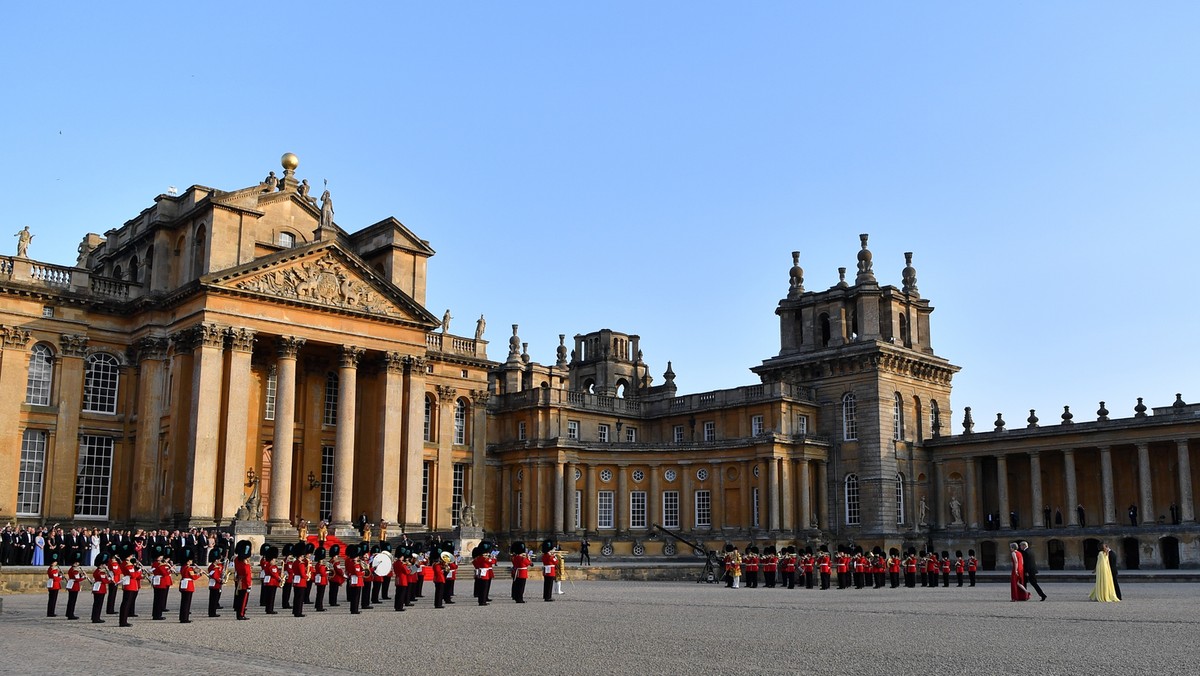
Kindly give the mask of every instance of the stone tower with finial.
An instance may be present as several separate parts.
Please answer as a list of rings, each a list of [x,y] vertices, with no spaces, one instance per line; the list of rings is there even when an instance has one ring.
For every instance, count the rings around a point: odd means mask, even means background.
[[[839,539],[898,543],[916,538],[919,519],[917,508],[923,496],[934,505],[932,460],[922,442],[936,435],[950,435],[950,393],[952,376],[960,369],[934,353],[930,333],[931,304],[918,294],[911,252],[905,253],[901,287],[878,284],[867,234],[862,234],[853,285],[848,284],[842,267],[836,284],[824,291],[805,290],[797,253],[793,252],[787,296],[779,302],[776,312],[780,319],[780,353],[752,369],[765,382],[784,382],[813,391],[821,411],[816,431],[830,440],[826,486],[816,487],[817,499],[826,500],[830,515],[836,515]],[[858,488],[857,510],[852,509],[846,493],[851,484]]]

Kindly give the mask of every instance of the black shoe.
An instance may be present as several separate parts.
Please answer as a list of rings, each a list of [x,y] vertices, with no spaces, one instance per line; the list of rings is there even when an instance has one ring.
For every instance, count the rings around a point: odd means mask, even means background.
[[[216,618],[222,616],[219,614],[209,614],[208,617]]]
[[[314,612],[324,612],[327,610],[323,608],[319,608],[314,610],[316,611]]]
[[[152,617],[151,620],[154,621],[158,621],[165,620],[165,618],[163,617]]]
[[[77,616],[67,616],[67,618],[65,619],[72,620],[77,620],[80,618]]]
[[[454,604],[455,602],[451,600],[448,600],[444,602],[447,604]]]
[[[277,611],[265,611],[264,615],[265,614],[278,614]]]
[[[117,626],[122,627],[132,627],[132,624],[128,623],[123,623],[125,624],[120,624]]]
[[[192,622],[189,620],[180,620],[180,623],[185,623],[183,624],[190,623]]]
[[[107,622],[103,619],[97,619],[90,622],[95,623],[104,623]]]
[[[1040,599],[1040,601],[1045,601],[1047,598],[1047,596],[1043,595]]]
[[[247,620],[250,618],[243,616],[241,617],[237,617],[236,620]]]

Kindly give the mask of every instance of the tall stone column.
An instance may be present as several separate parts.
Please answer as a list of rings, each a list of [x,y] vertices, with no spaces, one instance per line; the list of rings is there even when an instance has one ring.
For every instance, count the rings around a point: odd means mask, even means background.
[[[1075,462],[1074,453],[1073,449],[1064,449],[1063,454],[1065,483],[1066,481],[1068,522],[1070,526],[1080,526],[1076,507],[1078,503]]]
[[[1104,525],[1116,525],[1116,513],[1112,469],[1111,448],[1103,445],[1100,449],[1103,510]]]
[[[786,457],[781,459],[780,478],[780,526],[783,531],[792,532],[796,527],[794,521],[795,509],[793,497],[793,482],[792,461]]]
[[[338,375],[337,422],[335,433],[333,492],[331,510],[331,528],[337,536],[350,536],[358,531],[352,526],[352,518],[355,471],[356,414],[357,394],[357,367],[365,350],[354,346],[343,345],[340,350]]]
[[[578,530],[575,525],[577,517],[575,495],[577,488],[577,481],[575,475],[577,463],[569,461],[565,463],[563,476],[564,484],[563,490],[565,510],[564,523],[565,533],[572,535],[578,535]]]
[[[470,475],[470,504],[474,513],[478,528],[484,528],[488,521],[487,506],[488,502],[486,477],[488,476],[486,452],[487,406],[491,393],[484,389],[470,391],[472,403],[470,424],[468,430],[468,440],[472,453],[472,465]]]
[[[185,503],[188,507],[188,525],[192,527],[206,527],[215,525],[218,442],[222,406],[223,352],[226,328],[210,323],[204,323],[192,329],[193,353],[193,371],[189,436],[190,456],[190,476]]]
[[[1040,455],[1038,451],[1029,452],[1030,461],[1032,512],[1030,516],[1032,528],[1039,529],[1044,526],[1043,501],[1043,497],[1041,477]]]
[[[1193,499],[1193,489],[1190,465],[1188,439],[1176,439],[1177,451],[1178,474],[1180,501],[1180,518],[1182,523],[1191,523],[1195,522]]]
[[[998,525],[1001,530],[1007,530],[1011,528],[1008,486],[1007,459],[1005,455],[996,455],[997,477],[997,488],[999,507],[998,505],[999,512]]]
[[[58,389],[58,408],[56,434],[46,460],[45,484],[42,513],[51,521],[69,521],[74,519],[74,497],[77,479],[80,419],[88,340],[84,335],[62,334],[58,362],[55,373]],[[136,504],[141,500],[152,501],[146,519],[158,525],[158,514],[151,508],[160,492],[145,489],[153,484],[140,484],[145,478],[145,471],[157,477],[157,432],[159,420],[143,420],[139,412],[139,431],[142,425],[153,426],[154,433],[144,437],[153,449],[148,470],[143,470],[135,463],[131,501]],[[142,512],[131,509],[131,517],[137,520]],[[6,351],[3,368],[8,369],[10,361]],[[139,408],[148,401],[149,397],[139,397]],[[144,440],[140,434],[136,440],[139,444]],[[28,352],[21,356],[28,363]],[[19,411],[21,407],[15,406],[12,411]],[[23,383],[19,394],[24,395]],[[161,402],[161,389],[157,394]],[[9,393],[17,390],[2,390]],[[165,340],[162,349],[166,349]]]
[[[457,387],[438,385],[436,389],[440,405],[437,459],[436,503],[431,501],[429,514],[437,516],[434,521],[439,529],[448,527],[451,522],[451,497],[453,489],[453,448],[455,441],[455,415],[458,399]],[[540,488],[543,484],[539,480],[537,484]]]
[[[934,462],[934,473],[935,479],[933,488],[934,492],[935,526],[938,530],[943,530],[946,524],[945,519],[945,514],[947,507],[945,499],[945,487],[944,464],[941,460]]]
[[[615,529],[618,535],[627,532],[629,528],[629,513],[628,470],[627,464],[619,464],[616,471],[617,486],[613,509],[613,517]]]
[[[421,495],[424,449],[424,410],[426,393],[425,388],[425,358],[420,356],[407,356],[405,363],[405,390],[408,402],[406,409],[408,413],[405,419],[406,428],[404,450],[404,493],[403,497],[404,511],[403,517],[407,530],[422,530],[424,526],[421,519]]]
[[[1139,491],[1140,507],[1143,523],[1155,524],[1155,511],[1152,492],[1152,481],[1149,456],[1149,443],[1139,441],[1136,445],[1138,456]]]
[[[0,405],[0,429],[5,430],[0,436],[0,496],[0,520],[7,522],[15,520],[22,438],[19,422],[22,405],[25,399],[30,357],[28,349],[31,334],[29,330],[0,325]],[[69,439],[60,439],[58,445],[78,446],[77,436]],[[74,496],[74,478],[72,474],[70,497]],[[43,490],[43,504],[51,494]],[[73,473],[76,465],[70,463],[69,468]]]
[[[585,466],[585,486],[584,493],[582,497],[582,503],[585,508],[585,512],[582,523],[585,533],[589,531],[596,533],[598,532],[598,522],[596,508],[596,492],[597,469],[595,465],[590,463]]]
[[[277,342],[276,391],[276,411],[273,441],[268,525],[271,533],[291,534],[292,465],[296,392],[296,369],[298,352],[305,343],[305,339],[291,336],[281,336]]]
[[[812,526],[811,493],[811,470],[809,460],[801,458],[798,465],[799,475],[799,519],[798,530],[809,530]]]
[[[378,503],[372,511],[378,513],[380,520],[395,524],[400,523],[399,504],[401,492],[405,398],[403,377],[404,357],[400,352],[387,352],[382,358],[383,376],[382,418],[377,449],[379,471],[375,479],[375,494],[378,498]]]
[[[828,464],[828,460],[821,460],[817,466],[817,475],[818,498],[817,502],[818,512],[818,520],[821,528],[830,530],[832,525],[829,518],[829,508],[830,504],[829,495]]]
[[[221,508],[218,516],[222,524],[228,524],[234,517],[242,502],[242,492],[246,470],[248,466],[246,457],[249,423],[249,395],[251,388],[251,359],[255,338],[255,331],[244,328],[229,328],[228,333],[230,352],[228,376],[228,391],[226,411],[226,425],[223,447],[223,472],[221,482]]]
[[[978,530],[980,521],[979,516],[980,508],[979,499],[980,493],[978,463],[977,457],[967,457],[966,462],[966,475],[965,479],[966,485],[965,490],[966,494],[965,498],[967,510],[967,520],[969,528]]]
[[[778,465],[778,461],[773,455],[765,460],[768,464],[768,529],[773,532],[780,530],[780,502],[779,489],[780,479]]]
[[[567,466],[561,459],[554,462],[554,478],[553,482],[554,492],[554,510],[552,524],[554,534],[563,534],[565,530],[564,525]]]

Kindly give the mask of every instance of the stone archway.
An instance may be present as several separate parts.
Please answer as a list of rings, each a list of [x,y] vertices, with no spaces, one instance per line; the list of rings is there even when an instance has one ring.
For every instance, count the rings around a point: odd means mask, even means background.
[[[1122,543],[1124,566],[1125,570],[1137,570],[1140,566],[1140,544],[1137,538],[1129,537],[1123,539]]]

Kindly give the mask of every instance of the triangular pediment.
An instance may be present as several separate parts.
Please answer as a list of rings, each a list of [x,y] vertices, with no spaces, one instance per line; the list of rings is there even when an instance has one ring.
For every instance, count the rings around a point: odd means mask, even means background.
[[[434,327],[440,323],[431,313],[397,287],[378,275],[358,257],[332,242],[318,242],[313,244],[283,251],[257,260],[252,263],[205,277],[201,281],[205,286],[292,303],[316,306],[335,310]]]

